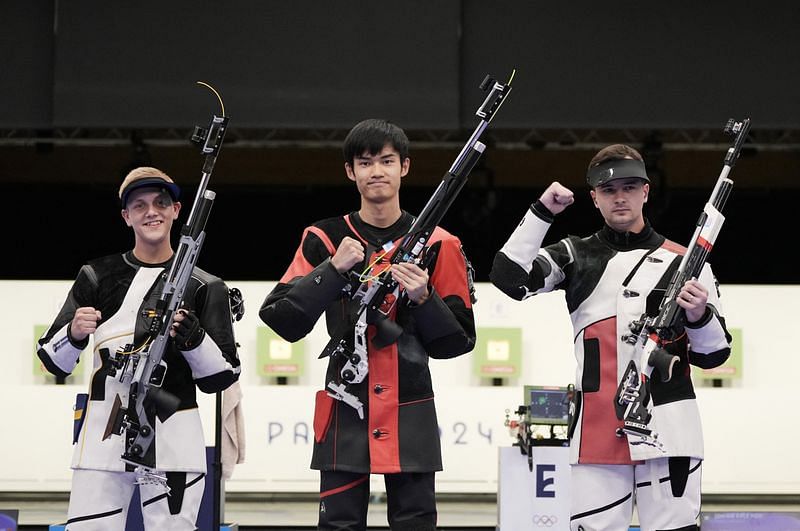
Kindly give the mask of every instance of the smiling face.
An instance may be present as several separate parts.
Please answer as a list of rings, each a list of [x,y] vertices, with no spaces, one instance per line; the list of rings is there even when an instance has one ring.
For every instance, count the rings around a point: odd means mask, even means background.
[[[363,202],[379,205],[395,201],[399,203],[399,190],[402,178],[408,173],[410,165],[410,158],[401,159],[400,153],[390,144],[386,144],[381,151],[375,154],[371,154],[367,151],[353,158],[353,164],[345,163],[345,168],[348,178],[356,183]]]
[[[178,216],[181,206],[180,202],[174,202],[168,193],[161,188],[144,187],[130,193],[125,207],[122,211],[122,216],[126,223],[134,231],[137,247],[144,246],[152,248],[170,247],[170,232],[173,222]]]
[[[590,191],[591,196],[595,205],[600,211],[604,219],[609,226],[619,232],[630,232],[639,233],[645,226],[643,211],[643,206],[647,201],[649,190],[649,184],[638,178],[622,178],[610,181]]]

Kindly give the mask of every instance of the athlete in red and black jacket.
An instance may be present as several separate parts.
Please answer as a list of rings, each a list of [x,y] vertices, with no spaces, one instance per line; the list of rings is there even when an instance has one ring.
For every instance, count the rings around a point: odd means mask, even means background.
[[[375,326],[367,327],[369,371],[366,380],[349,388],[364,406],[365,417],[362,421],[356,409],[320,390],[317,395],[314,423],[315,439],[312,468],[321,470],[320,529],[365,529],[370,473],[385,474],[391,529],[435,529],[434,472],[442,469],[440,442],[428,358],[453,358],[474,348],[475,332],[472,304],[473,287],[470,269],[458,238],[438,227],[429,241],[429,252],[436,256],[426,270],[409,263],[391,265],[392,273],[400,285],[399,298],[390,316],[404,331],[396,342],[379,349],[373,342]],[[292,263],[273,291],[268,295],[260,311],[260,318],[285,339],[293,342],[307,335],[324,312],[331,336],[351,317],[352,305],[343,289],[352,279],[346,274],[371,269],[373,275],[390,266],[381,257],[402,239],[412,225],[413,217],[399,207],[400,180],[409,170],[408,141],[401,128],[381,120],[367,120],[356,125],[345,140],[345,169],[349,178],[355,182],[362,198],[360,211],[316,222],[305,230]],[[325,382],[343,383],[340,373],[346,360],[341,356],[330,359]]]

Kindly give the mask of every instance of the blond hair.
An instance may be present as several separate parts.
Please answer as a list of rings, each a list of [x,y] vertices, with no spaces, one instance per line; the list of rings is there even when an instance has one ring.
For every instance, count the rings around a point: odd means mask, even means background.
[[[166,183],[175,183],[166,173],[156,168],[143,166],[145,167],[138,167],[132,170],[127,174],[119,188],[118,195],[120,199],[122,199],[123,191],[131,184],[142,179],[155,177],[163,179]]]

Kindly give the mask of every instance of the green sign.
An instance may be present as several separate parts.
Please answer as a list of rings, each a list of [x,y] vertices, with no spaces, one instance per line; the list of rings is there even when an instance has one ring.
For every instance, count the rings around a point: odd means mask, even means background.
[[[521,373],[522,351],[522,331],[520,327],[510,328],[494,328],[478,327],[477,332],[476,346],[473,352],[473,368],[475,375],[481,378],[511,378],[518,377]]]
[[[41,361],[38,357],[37,352],[39,347],[38,342],[39,338],[48,330],[50,325],[43,325],[39,324],[33,326],[33,374],[35,377],[44,376],[52,376],[45,368]],[[79,362],[73,370],[71,374],[74,375],[80,375],[83,371],[83,367],[81,364],[81,359],[79,356]],[[82,356],[83,352],[82,350],[80,354]]]
[[[743,375],[743,360],[742,329],[738,328],[733,328],[728,330],[732,336],[731,353],[729,359],[722,365],[718,367],[710,369],[703,369],[693,366],[693,379],[725,379],[730,380],[737,379],[741,379]]]
[[[302,376],[304,368],[304,361],[305,341],[301,340],[292,344],[278,336],[271,328],[263,327],[257,327],[257,353],[258,375],[271,377],[276,376],[295,377]]]

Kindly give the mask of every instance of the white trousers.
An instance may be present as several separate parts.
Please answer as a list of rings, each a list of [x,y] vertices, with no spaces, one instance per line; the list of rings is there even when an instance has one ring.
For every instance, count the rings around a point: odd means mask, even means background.
[[[115,472],[91,470],[74,470],[73,473],[66,531],[124,531],[129,507],[135,488],[135,474],[130,472]],[[172,531],[194,531],[204,490],[205,475],[196,473],[186,473],[181,485],[171,485],[172,489],[169,496],[161,485],[140,485],[139,488],[145,530]]]
[[[642,531],[694,529],[700,512],[701,460],[693,458],[689,459],[685,489],[680,497],[674,496],[667,457],[648,461],[640,465],[604,465],[578,464],[571,467],[570,530],[575,531],[627,531],[630,526],[635,502]],[[680,481],[677,473],[675,480]]]

